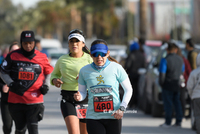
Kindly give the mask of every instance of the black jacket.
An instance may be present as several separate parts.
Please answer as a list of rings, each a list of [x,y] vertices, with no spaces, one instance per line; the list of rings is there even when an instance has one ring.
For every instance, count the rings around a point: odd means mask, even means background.
[[[139,77],[138,70],[140,68],[145,68],[146,66],[145,59],[145,55],[144,57],[143,53],[138,50],[136,50],[132,51],[128,56],[126,60],[125,67],[125,68],[130,78],[131,80],[131,78],[133,79],[137,79]]]
[[[168,90],[175,91],[179,91],[180,85],[180,77],[183,72],[183,65],[184,63],[182,58],[178,55],[174,53],[171,53],[167,55],[165,59],[166,60],[165,64],[166,62],[166,72],[164,72],[160,71],[163,70],[160,68],[161,70],[160,70],[159,82],[162,88]]]

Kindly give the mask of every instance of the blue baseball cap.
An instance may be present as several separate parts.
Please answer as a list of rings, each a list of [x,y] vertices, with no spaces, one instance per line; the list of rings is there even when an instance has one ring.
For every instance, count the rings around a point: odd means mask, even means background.
[[[130,47],[130,51],[138,50],[139,48],[139,44],[137,42],[133,42]]]
[[[93,54],[97,52],[107,53],[108,49],[108,47],[104,44],[97,44],[93,45],[90,49],[91,54]]]

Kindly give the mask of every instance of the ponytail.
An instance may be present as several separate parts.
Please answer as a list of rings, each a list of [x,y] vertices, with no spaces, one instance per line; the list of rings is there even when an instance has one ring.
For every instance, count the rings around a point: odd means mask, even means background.
[[[111,61],[115,62],[119,64],[119,62],[115,59],[113,57],[109,56],[108,59],[110,61]]]
[[[88,49],[86,45],[85,45],[82,50],[84,52],[88,54],[90,54],[90,50]]]

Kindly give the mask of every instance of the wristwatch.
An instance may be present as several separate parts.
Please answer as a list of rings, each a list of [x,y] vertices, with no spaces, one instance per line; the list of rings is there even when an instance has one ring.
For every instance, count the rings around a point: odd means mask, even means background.
[[[119,110],[123,111],[123,112],[127,109],[123,106],[120,106]]]

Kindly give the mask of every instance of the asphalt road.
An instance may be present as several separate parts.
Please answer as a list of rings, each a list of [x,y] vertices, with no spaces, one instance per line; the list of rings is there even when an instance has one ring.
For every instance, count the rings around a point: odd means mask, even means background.
[[[154,118],[149,115],[145,115],[142,111],[138,110],[132,110],[128,109],[124,116],[122,123],[122,134],[195,134],[195,131],[191,130],[190,127],[190,119],[186,120],[184,119],[182,123],[182,128],[177,128],[173,127],[167,128],[162,128],[158,126],[164,122],[164,118]],[[68,133],[62,116],[60,110],[60,100],[61,98],[60,93],[60,89],[59,89],[55,87],[51,87],[51,89],[48,94],[44,96],[44,103],[45,107],[44,118],[40,123],[39,121],[39,134],[66,134]],[[2,134],[2,128],[0,128],[0,134]],[[0,120],[0,126],[2,126],[2,122]],[[12,134],[14,134],[14,126],[13,129]],[[174,119],[173,122],[174,124]]]

